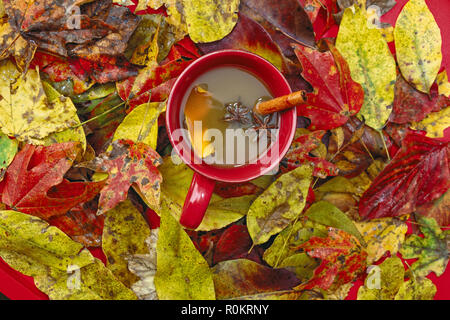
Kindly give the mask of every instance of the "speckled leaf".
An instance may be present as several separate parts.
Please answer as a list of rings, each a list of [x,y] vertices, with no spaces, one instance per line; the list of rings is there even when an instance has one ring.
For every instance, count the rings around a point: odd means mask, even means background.
[[[5,173],[6,169],[13,160],[15,155],[16,155],[18,148],[18,141],[14,139],[11,139],[7,136],[0,132],[0,181],[2,180]]]
[[[113,141],[120,140],[120,139],[131,140],[135,142],[142,142],[149,146],[156,151],[158,134],[158,118],[161,113],[165,111],[165,103],[156,103],[149,103],[138,106],[131,111],[123,120],[116,130],[113,137]]]
[[[416,213],[429,218],[434,218],[438,224],[438,225],[442,226],[446,226],[450,225],[450,187],[443,196],[431,202],[425,204],[421,206],[416,209]]]
[[[0,80],[0,124],[2,132],[21,141],[32,143],[44,138],[52,133],[62,131],[76,124],[76,110],[70,100],[62,96],[58,99],[54,100],[50,102],[45,93],[40,80],[39,74],[37,70],[29,70],[26,74],[22,75],[10,60],[0,61],[0,73],[3,75]]]
[[[440,30],[432,14],[428,8],[425,0],[410,0],[403,8],[397,19],[394,34],[396,53],[400,70],[407,81],[414,85],[415,88],[423,92],[428,93],[432,85],[435,80],[441,65],[442,59],[442,55],[441,50],[442,42]]]
[[[449,83],[448,78],[447,71],[445,70],[443,71],[437,75],[436,81],[438,85],[438,90],[440,95],[445,95],[446,97],[450,97],[450,81]]]
[[[293,273],[285,269],[274,269],[264,266],[252,261],[244,259],[238,259],[221,262],[212,268],[215,290],[217,299],[227,299],[258,294],[287,290],[291,289],[300,283]]]
[[[360,84],[352,80],[349,67],[347,63],[336,48],[329,42],[330,51],[322,52],[298,45],[295,46],[295,52],[302,66],[302,76],[310,83],[314,90],[313,92],[307,93],[307,103],[297,106],[297,113],[310,119],[311,123],[310,128],[313,130],[327,130],[339,127],[347,121],[349,117],[358,113],[364,101],[364,92]]]
[[[395,297],[395,300],[433,300],[436,293],[437,289],[433,282],[429,279],[425,278],[412,278],[402,284],[398,292]]]
[[[312,179],[312,169],[309,165],[304,165],[284,174],[268,187],[252,204],[249,209],[247,216],[247,225],[252,239],[255,244],[260,244],[266,242],[273,235],[278,233],[288,226],[302,211],[305,205],[309,187]]]
[[[147,223],[139,211],[133,205],[128,199],[118,205],[107,213],[105,217],[102,241],[102,249],[107,259],[107,268],[111,270],[114,275],[126,286],[131,288],[131,285],[138,281],[138,277],[128,271],[128,266],[127,257],[138,254],[144,254],[148,252],[145,242],[146,238],[150,236],[150,230]]]
[[[336,42],[336,47],[348,63],[350,68],[352,79],[362,85],[365,94],[364,103],[358,116],[364,119],[367,125],[375,129],[382,129],[390,115],[394,98],[394,86],[396,78],[396,66],[395,61],[389,50],[388,46],[378,29],[369,28],[364,11],[357,6],[346,9],[339,30]]]
[[[413,234],[408,237],[400,250],[400,252],[404,259],[409,259],[418,258],[418,260],[411,265],[411,270],[416,277],[426,277],[430,272],[434,272],[438,276],[442,275],[447,265],[449,258],[449,254],[447,244],[450,234],[441,230],[436,221],[432,218],[419,217],[418,222],[420,225],[420,229],[424,235],[424,238],[418,236]]]
[[[405,270],[400,258],[394,256],[385,260],[384,262],[379,265],[372,268],[368,273],[368,275],[365,281],[365,285],[359,288],[357,298],[359,300],[393,300],[399,289],[404,282]]]
[[[145,198],[149,205],[157,206],[159,204],[160,192],[160,186],[162,178],[157,168],[161,163],[162,159],[155,151],[145,144],[140,142],[136,143],[130,140],[115,140],[112,145],[112,150],[102,154],[98,157],[91,161],[80,164],[78,166],[88,168],[97,172],[109,173],[105,188],[103,188],[100,194],[98,214],[101,214],[113,208],[119,203],[123,201],[127,198],[128,190],[134,183]]]
[[[419,122],[413,122],[410,127],[415,130],[421,130],[426,131],[426,136],[433,138],[440,138],[444,137],[444,131],[450,127],[450,101],[448,106],[444,109],[438,112],[433,112],[427,115],[428,116]]]
[[[181,226],[169,212],[162,211],[161,218],[161,223],[157,245],[157,272],[154,280],[157,294],[159,299],[164,300],[188,300],[195,299],[206,300],[215,299],[214,285],[212,273],[206,261],[203,257],[197,250],[187,234]]]
[[[398,219],[394,218],[382,218],[363,222],[356,222],[354,223],[367,244],[366,250],[368,255],[367,258],[367,264],[370,265],[380,259],[388,250],[392,256],[397,253],[405,239],[405,236],[408,229],[407,224]]]

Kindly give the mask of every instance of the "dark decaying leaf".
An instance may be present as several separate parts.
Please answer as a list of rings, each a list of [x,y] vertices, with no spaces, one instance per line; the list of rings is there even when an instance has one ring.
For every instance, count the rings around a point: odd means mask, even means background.
[[[411,213],[419,206],[436,199],[443,195],[450,186],[449,157],[450,152],[449,143],[441,142],[416,133],[411,133],[405,137],[401,148],[392,160],[377,177],[371,186],[364,194],[360,201],[359,210],[361,217],[369,219],[401,215]]]

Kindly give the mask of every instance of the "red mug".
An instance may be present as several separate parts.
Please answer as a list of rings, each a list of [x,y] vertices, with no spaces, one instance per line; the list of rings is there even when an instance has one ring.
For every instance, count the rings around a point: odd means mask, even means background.
[[[179,157],[195,172],[181,213],[180,223],[187,228],[194,229],[200,225],[209,204],[215,185],[215,181],[220,181],[233,183],[246,182],[268,173],[276,167],[289,149],[296,130],[296,109],[292,108],[280,113],[278,125],[279,129],[277,137],[266,153],[262,154],[257,162],[234,167],[219,167],[206,163],[194,153],[187,139],[173,132],[184,130],[181,120],[183,98],[192,83],[202,74],[217,67],[232,66],[248,71],[264,83],[274,98],[291,93],[290,85],[278,69],[269,62],[261,57],[250,52],[238,50],[222,50],[205,55],[197,59],[184,70],[175,83],[168,98],[166,112],[166,118],[167,132],[172,145]]]

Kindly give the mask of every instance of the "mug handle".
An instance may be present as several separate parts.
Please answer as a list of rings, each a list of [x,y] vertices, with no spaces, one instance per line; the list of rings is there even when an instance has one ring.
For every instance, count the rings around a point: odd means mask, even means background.
[[[185,200],[180,219],[180,223],[185,227],[191,229],[195,229],[199,226],[202,221],[210,201],[215,185],[215,181],[200,174],[196,172],[194,172],[190,187]]]

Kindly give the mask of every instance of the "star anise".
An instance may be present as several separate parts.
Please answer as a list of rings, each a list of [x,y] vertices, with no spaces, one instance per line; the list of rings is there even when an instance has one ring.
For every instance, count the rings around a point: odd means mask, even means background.
[[[258,137],[261,137],[264,132],[267,134],[268,140],[270,143],[272,136],[270,128],[271,129],[276,129],[278,125],[274,124],[270,124],[273,114],[266,116],[261,119],[255,112],[252,112],[253,122],[256,124],[251,127],[255,130],[258,131]]]
[[[235,103],[230,103],[226,105],[226,109],[227,113],[225,114],[224,121],[230,122],[233,121],[241,122],[241,123],[245,124],[249,122],[249,120],[247,116],[251,110],[244,106],[239,102],[233,102]]]

